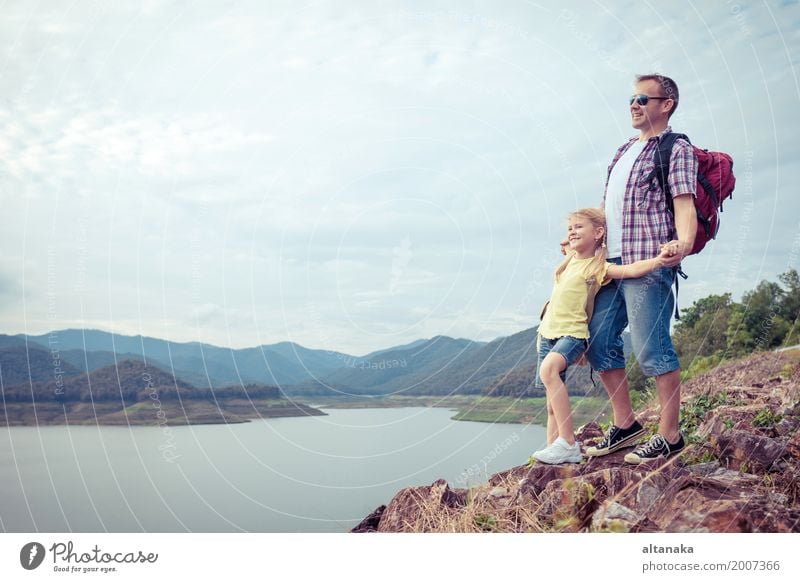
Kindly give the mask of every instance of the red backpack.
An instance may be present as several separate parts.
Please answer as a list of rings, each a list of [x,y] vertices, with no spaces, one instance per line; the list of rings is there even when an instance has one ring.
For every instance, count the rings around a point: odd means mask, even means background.
[[[723,201],[731,197],[735,186],[735,177],[732,170],[733,161],[730,155],[720,152],[713,152],[693,146],[698,162],[697,185],[695,202],[698,224],[694,245],[690,254],[697,254],[703,249],[708,241],[716,238],[720,224],[720,213],[723,209]],[[651,177],[657,179],[666,198],[670,212],[674,213],[668,182],[669,168],[671,152],[676,139],[681,138],[692,144],[685,134],[669,132],[662,137],[655,155],[656,166]]]

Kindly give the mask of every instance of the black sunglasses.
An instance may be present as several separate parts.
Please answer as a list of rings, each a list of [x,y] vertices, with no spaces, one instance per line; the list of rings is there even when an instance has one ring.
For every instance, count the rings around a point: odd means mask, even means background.
[[[641,94],[637,94],[639,95],[634,95],[629,98],[629,104],[632,105],[635,101],[638,105],[643,106],[647,105],[648,101],[652,99],[655,100],[667,100],[672,98],[664,97],[652,97],[647,95]]]

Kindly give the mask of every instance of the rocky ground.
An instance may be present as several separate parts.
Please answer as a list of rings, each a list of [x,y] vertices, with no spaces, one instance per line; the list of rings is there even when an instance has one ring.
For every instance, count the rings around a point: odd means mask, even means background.
[[[587,460],[578,465],[550,466],[537,463],[515,467],[492,476],[488,483],[468,490],[452,488],[442,479],[428,486],[403,488],[386,506],[380,506],[351,531],[356,532],[549,532],[557,531],[700,532],[800,532],[800,367],[795,353],[760,353],[725,365],[683,384],[681,425],[689,445],[681,455],[644,468],[625,464],[622,458],[629,449],[608,456]],[[595,422],[581,428],[577,438],[586,446],[595,443],[603,434]],[[657,410],[647,410],[638,417],[653,431],[657,425]]]

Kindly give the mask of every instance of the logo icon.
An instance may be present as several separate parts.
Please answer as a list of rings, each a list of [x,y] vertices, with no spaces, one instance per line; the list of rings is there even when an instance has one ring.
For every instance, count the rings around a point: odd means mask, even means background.
[[[37,542],[29,542],[23,546],[20,552],[20,562],[23,568],[27,570],[33,570],[40,566],[45,557],[45,549],[43,545]]]

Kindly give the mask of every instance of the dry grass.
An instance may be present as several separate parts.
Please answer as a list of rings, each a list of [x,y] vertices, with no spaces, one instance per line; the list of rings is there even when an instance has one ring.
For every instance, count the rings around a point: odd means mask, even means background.
[[[520,484],[507,480],[497,486],[483,485],[471,489],[467,492],[465,505],[455,507],[444,507],[436,499],[418,497],[418,512],[413,523],[406,523],[406,531],[418,533],[537,533],[551,530],[538,515],[536,505],[530,497],[526,499],[519,494]],[[505,490],[504,495],[491,495],[492,491],[498,492]]]

